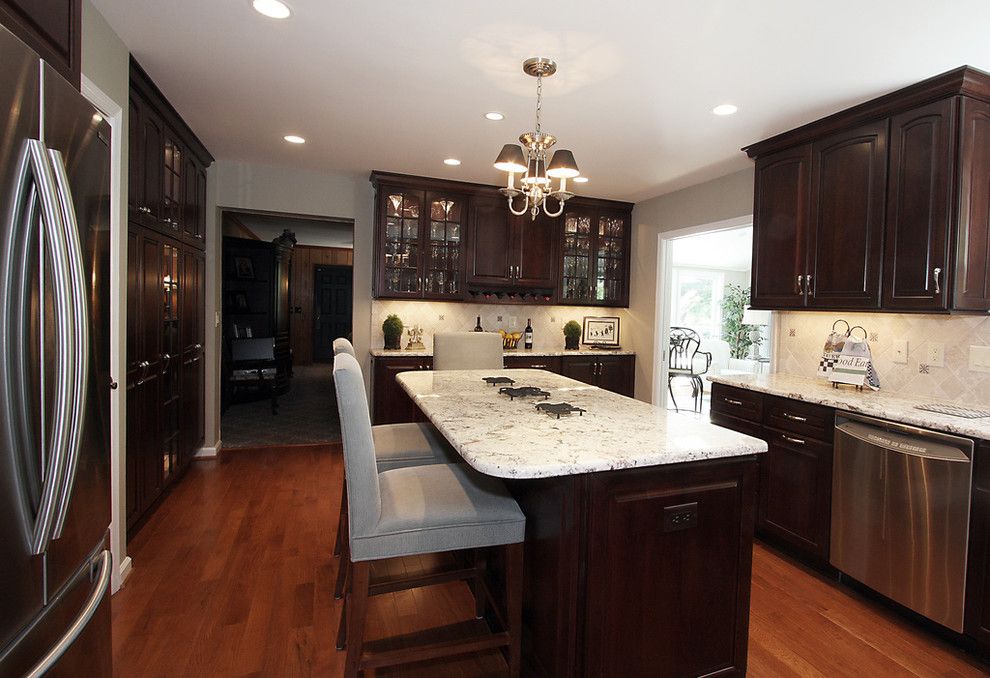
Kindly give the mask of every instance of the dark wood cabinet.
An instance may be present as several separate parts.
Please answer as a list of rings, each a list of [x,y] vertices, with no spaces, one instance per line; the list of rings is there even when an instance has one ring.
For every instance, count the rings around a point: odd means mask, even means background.
[[[562,357],[556,356],[527,355],[523,353],[514,355],[506,355],[504,358],[504,365],[506,369],[541,369],[560,374],[562,372]]]
[[[204,402],[203,350],[205,325],[205,260],[202,252],[188,247],[177,240],[137,224],[131,224],[128,231],[127,418],[127,526],[132,529],[146,516],[166,488],[178,478],[203,442]]]
[[[811,171],[811,145],[807,144],[761,157],[757,160],[755,170],[753,256],[751,291],[753,306],[769,309],[802,307],[805,302],[804,278],[807,269],[808,231]]]
[[[80,89],[81,59],[81,0],[0,0],[0,23],[30,47],[76,88]]]
[[[966,609],[965,616],[965,633],[976,641],[983,652],[990,654],[990,443],[984,441],[976,449],[974,461],[973,492],[971,505],[970,538],[967,574]]]
[[[506,200],[495,187],[375,171],[370,178],[376,189],[376,229],[374,291],[375,298],[468,300],[486,303],[553,303],[605,306],[628,306],[631,204],[588,198],[573,198],[563,216],[551,218],[541,211],[534,220],[529,213],[519,216],[510,213]],[[582,231],[569,234],[567,223]],[[446,228],[441,228],[440,217],[447,218]]]
[[[880,303],[880,283],[886,180],[887,146],[887,120],[831,135],[816,142],[812,146],[812,176],[809,265],[806,282],[807,305],[812,308],[878,308]]]
[[[130,220],[178,239],[182,242],[202,250],[205,246],[206,170],[213,158],[191,130],[185,124],[147,75],[132,58],[131,62],[129,106],[129,126],[128,203]]]
[[[892,117],[890,123],[889,181],[886,214],[886,231],[883,306],[890,309],[921,310],[943,310],[948,307],[949,271],[951,188],[958,97],[933,103]]]
[[[630,397],[634,397],[635,385],[635,355],[566,355],[561,358],[561,375],[587,383]]]
[[[990,75],[964,66],[744,148],[756,160],[752,300],[755,308],[911,311],[915,312],[990,311],[990,172]]]
[[[401,372],[432,369],[432,357],[392,357],[373,357],[373,425],[426,421],[425,415],[396,380],[396,376]]]
[[[834,409],[715,383],[712,388],[711,420],[714,424],[765,440],[769,451],[759,458],[758,508],[756,518],[756,528],[759,535],[820,568],[828,568],[828,551],[831,510],[832,443],[834,428]]]

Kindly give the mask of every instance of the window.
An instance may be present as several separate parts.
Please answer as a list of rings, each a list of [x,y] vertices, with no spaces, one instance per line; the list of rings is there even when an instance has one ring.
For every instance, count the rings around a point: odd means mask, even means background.
[[[703,339],[719,339],[721,332],[721,304],[725,283],[724,273],[718,271],[698,269],[673,268],[672,326],[685,327],[695,330]]]

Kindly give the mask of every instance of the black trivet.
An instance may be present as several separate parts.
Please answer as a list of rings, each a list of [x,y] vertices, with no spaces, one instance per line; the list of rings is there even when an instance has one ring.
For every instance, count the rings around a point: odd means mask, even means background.
[[[552,395],[548,392],[536,387],[519,387],[515,388],[509,387],[504,387],[499,389],[498,393],[508,395],[512,401],[517,397],[523,397],[530,396],[548,398]]]
[[[497,377],[486,377],[482,380],[486,382],[491,386],[499,384],[510,384],[510,385],[515,383],[513,379],[503,376]]]
[[[572,405],[568,403],[540,403],[536,405],[536,409],[546,412],[551,415],[555,415],[559,420],[562,414],[570,414],[576,411],[581,417],[586,410]]]

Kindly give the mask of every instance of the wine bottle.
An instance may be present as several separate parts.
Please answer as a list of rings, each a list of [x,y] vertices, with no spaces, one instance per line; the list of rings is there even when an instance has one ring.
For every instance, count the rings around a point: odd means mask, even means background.
[[[477,318],[476,323],[476,327],[474,328],[474,332],[482,332],[484,331],[481,325],[480,318],[481,320],[480,314]]]
[[[533,330],[531,324],[531,320],[527,318],[527,325],[524,331],[524,348],[531,350],[533,347]]]

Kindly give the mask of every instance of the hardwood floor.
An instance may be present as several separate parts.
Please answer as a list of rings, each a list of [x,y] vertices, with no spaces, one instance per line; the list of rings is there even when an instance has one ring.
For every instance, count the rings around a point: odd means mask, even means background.
[[[340,604],[331,595],[337,562],[331,555],[342,470],[339,448],[329,445],[235,451],[218,462],[197,462],[128,547],[135,567],[123,589],[113,598],[114,663],[116,676],[342,676],[343,654],[333,649]],[[905,621],[876,602],[833,584],[758,544],[754,554],[749,663],[751,676],[986,676],[990,668]],[[369,638],[416,631],[472,617],[473,598],[464,584],[455,583],[374,597],[369,614]],[[500,653],[490,653],[375,672],[379,675],[447,678],[502,676],[506,668]],[[391,573],[410,572],[433,565],[427,557],[391,563]]]

